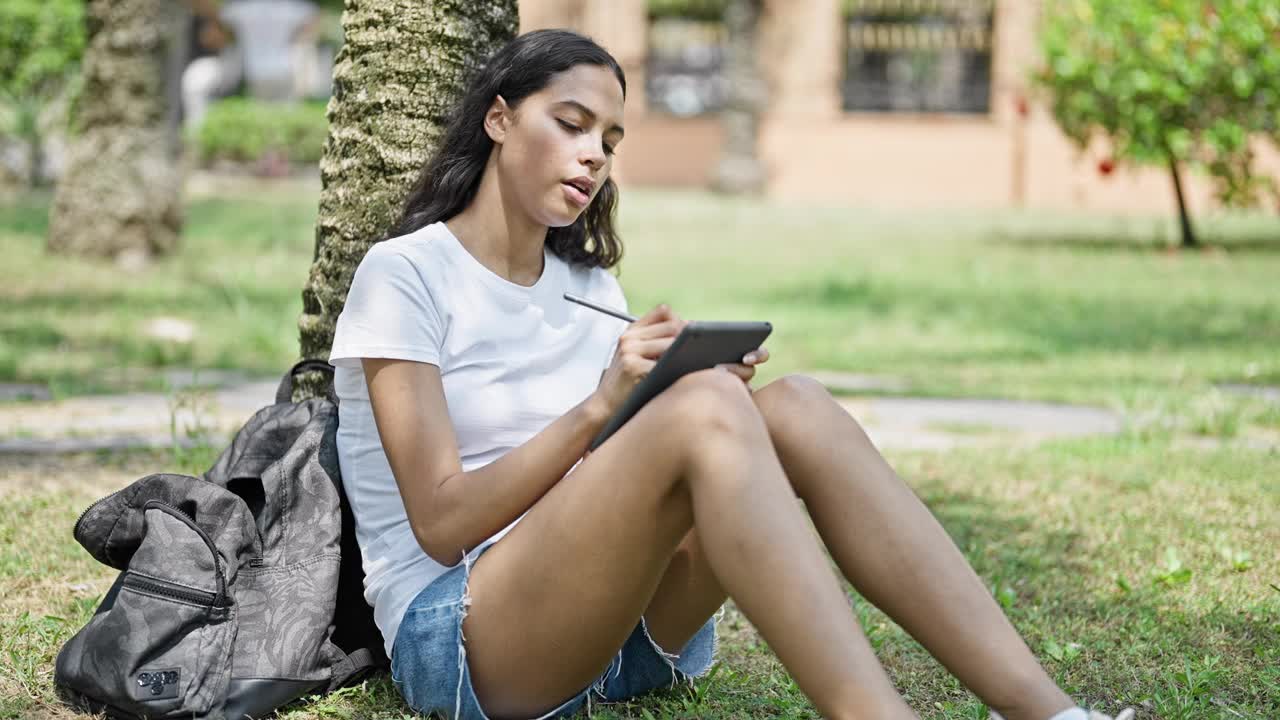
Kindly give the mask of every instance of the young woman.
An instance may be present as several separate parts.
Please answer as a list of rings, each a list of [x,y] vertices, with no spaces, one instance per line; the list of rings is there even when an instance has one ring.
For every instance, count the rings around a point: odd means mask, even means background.
[[[385,638],[396,686],[413,709],[462,719],[566,717],[593,700],[617,700],[703,674],[713,661],[716,613],[731,595],[825,718],[913,718],[870,648],[800,506],[798,496],[846,578],[914,636],[984,701],[1008,720],[1088,718],[1047,676],[941,526],[874,448],[858,424],[814,380],[790,376],[753,391],[748,384],[767,350],[751,352],[742,363],[688,375],[641,410],[593,454],[588,443],[686,323],[670,307],[657,306],[632,325],[563,300],[565,291],[621,308],[626,301],[610,269],[622,254],[612,218],[618,191],[609,176],[614,151],[623,139],[624,76],[616,61],[594,42],[564,30],[523,34],[497,53],[475,77],[389,239],[374,245],[356,271],[331,352],[341,411],[337,446],[366,570],[366,595]]]

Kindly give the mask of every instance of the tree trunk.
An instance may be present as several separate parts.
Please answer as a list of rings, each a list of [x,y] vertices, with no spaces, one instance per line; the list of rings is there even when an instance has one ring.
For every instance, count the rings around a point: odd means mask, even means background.
[[[369,247],[394,224],[405,196],[441,136],[447,115],[463,92],[468,75],[516,34],[518,23],[517,0],[366,0],[348,4],[343,16],[344,44],[335,61],[333,96],[328,108],[329,132],[321,165],[322,185],[313,264],[303,294],[303,313],[299,321],[302,357],[327,359],[332,342],[335,322],[343,306],[355,269]],[[296,398],[313,397],[323,393],[327,385],[319,373],[309,373],[300,378]]]
[[[44,149],[44,140],[38,127],[33,127],[28,137],[28,143],[29,153],[28,157],[27,180],[28,187],[35,188],[40,186],[44,177],[44,166],[45,162]]]
[[[1169,158],[1169,165],[1178,206],[1181,230],[1181,246],[1185,248],[1193,248],[1198,246],[1198,241],[1194,233],[1189,214],[1181,181],[1180,174],[1176,158],[1170,153]]]
[[[756,52],[759,20],[763,0],[730,0],[724,11],[724,20],[728,36],[728,44],[725,71],[729,87],[727,103],[721,114],[725,135],[723,154],[717,166],[713,187],[718,191],[733,194],[758,193],[764,188],[765,173],[758,155],[758,133],[761,109],[764,104],[765,89],[756,64]]]
[[[167,122],[170,114],[166,84],[174,38],[181,33],[182,4],[171,0],[90,0],[87,8],[88,38],[83,62],[84,88],[80,104],[80,132],[69,150],[66,170],[55,192],[51,212],[48,246],[51,251],[90,256],[144,258],[174,249],[182,224],[180,174],[174,153],[173,137]]]

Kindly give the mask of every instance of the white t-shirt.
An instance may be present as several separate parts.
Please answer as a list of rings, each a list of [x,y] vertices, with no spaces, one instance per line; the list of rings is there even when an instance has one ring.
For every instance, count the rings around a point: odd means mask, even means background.
[[[438,365],[464,471],[483,467],[529,439],[593,392],[627,323],[562,299],[565,291],[623,309],[627,304],[616,278],[606,270],[572,267],[546,249],[543,274],[533,286],[520,286],[496,275],[474,258],[441,222],[407,235],[374,244],[355,272],[345,306],[338,319],[329,361],[336,367],[334,383],[340,401],[337,446],[344,487],[354,514],[365,575],[365,593],[390,655],[401,618],[414,597],[447,569],[427,555],[417,543],[375,425],[360,357],[403,359]],[[509,531],[515,522],[470,551],[468,558]]]

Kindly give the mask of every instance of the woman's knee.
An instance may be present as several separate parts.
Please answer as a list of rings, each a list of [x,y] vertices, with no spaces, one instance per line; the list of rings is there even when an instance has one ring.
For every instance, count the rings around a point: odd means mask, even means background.
[[[668,410],[673,414],[674,428],[686,438],[704,443],[709,439],[718,437],[733,441],[747,441],[765,429],[759,414],[751,400],[751,394],[740,378],[724,370],[712,369],[686,375],[674,384],[671,390],[671,405]]]
[[[832,400],[831,395],[821,383],[808,376],[793,374],[776,379],[754,393],[753,399],[767,421],[771,415],[803,413],[820,403],[826,403]]]
[[[748,451],[757,446],[768,444],[768,430],[751,400],[751,396],[744,383],[736,376],[724,370],[712,369],[688,374],[679,380],[652,403],[650,410],[656,432],[664,435],[662,446],[675,449],[685,473],[708,453]]]
[[[848,412],[841,408],[824,385],[815,379],[804,375],[787,375],[772,382],[754,393],[753,399],[772,436],[776,438],[787,431],[805,428],[812,429],[815,422],[820,420],[825,412],[836,410],[846,416]],[[850,415],[849,420],[861,431],[861,425]],[[859,432],[858,436],[865,436],[865,432]]]

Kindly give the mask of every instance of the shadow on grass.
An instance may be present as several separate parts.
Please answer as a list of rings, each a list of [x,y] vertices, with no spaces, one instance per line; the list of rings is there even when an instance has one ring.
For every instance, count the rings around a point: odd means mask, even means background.
[[[1106,565],[1108,547],[1090,547],[1080,532],[1042,528],[1044,521],[1008,502],[946,488],[938,480],[917,485],[919,493],[1005,607],[1005,611],[1059,684],[1074,698],[1104,704],[1113,711],[1121,705],[1145,704],[1160,718],[1280,717],[1280,628],[1275,603],[1233,607],[1230,597],[1214,597],[1209,589],[1189,598],[1179,593],[1180,586],[1144,579],[1116,585],[1110,594],[1087,588]],[[921,672],[920,663],[940,674],[945,672],[917,647],[903,649],[896,672]]]
[[[913,485],[986,581],[997,588],[1011,586],[1015,595],[1002,598],[1010,617],[1054,677],[1074,698],[1113,712],[1121,705],[1150,703],[1146,717],[1177,719],[1280,718],[1280,622],[1264,608],[1232,608],[1227,600],[1206,598],[1197,609],[1165,587],[1142,587],[1106,594],[1082,589],[1082,580],[1095,579],[1112,546],[1091,546],[1084,532],[1047,527],[1037,508],[987,494],[957,490],[938,478],[926,477]],[[597,713],[596,717],[630,719],[695,717],[718,720],[775,717],[808,718],[817,717],[797,687],[771,660],[747,664],[729,663],[717,678],[701,678],[693,689],[664,690]],[[914,643],[898,633],[869,626],[867,631],[897,682],[922,718],[969,718],[978,704]],[[42,552],[49,573],[85,565],[83,554],[67,537],[80,503],[68,504],[62,494],[43,493],[9,505],[6,521],[11,526],[26,517],[50,536],[55,553]],[[365,685],[317,700],[293,702],[286,708],[306,716],[381,717],[407,711],[386,674],[378,673]],[[49,609],[59,613],[39,638],[28,632],[20,651],[47,669],[61,644],[88,619],[101,597],[54,600]],[[168,462],[163,455],[150,454],[129,462],[121,471],[130,478]],[[41,691],[39,699],[22,700],[6,710],[19,717],[48,708],[53,695]],[[27,542],[5,566],[13,573],[28,573],[24,556],[48,541]],[[47,682],[47,671],[31,668],[26,676],[34,682]],[[102,467],[109,456],[85,456],[84,463]],[[721,656],[759,654],[740,647],[726,650]],[[11,631],[24,623],[0,615]],[[93,564],[94,576],[112,574]],[[200,458],[191,469],[206,467],[207,458]]]
[[[996,223],[985,239],[986,244],[1033,250],[1061,250],[1128,253],[1139,252],[1164,252],[1180,250],[1181,232],[1176,215],[1148,216],[1090,214],[1022,213]],[[1195,234],[1202,247],[1188,249],[1193,255],[1203,249],[1253,253],[1280,253],[1280,216],[1264,212],[1229,212],[1205,213],[1192,218]]]
[[[1280,344],[1280,307],[1259,302],[1248,307],[1215,300],[1171,298],[1160,304],[1096,296],[1047,294],[1040,290],[970,287],[940,287],[875,277],[829,278],[823,282],[781,288],[769,294],[771,302],[839,311],[843,321],[849,314],[875,316],[890,312],[906,317],[928,318],[933,325],[951,324],[988,333],[1004,331],[1025,338],[1028,344],[1021,353],[1030,359],[1076,353],[1192,349],[1205,347],[1251,349]],[[998,348],[997,357],[1012,357],[1010,348]],[[972,359],[968,350],[957,348],[959,359]]]
[[[90,311],[174,313],[175,309],[195,307],[212,311],[224,311],[257,306],[274,308],[287,301],[293,301],[300,292],[290,286],[256,285],[247,282],[232,284],[213,278],[205,279],[193,277],[183,284],[161,284],[151,288],[135,286],[108,290],[78,288],[37,290],[4,300],[6,310],[22,314],[46,312],[64,313]]]
[[[1157,233],[1144,237],[1117,235],[1102,233],[1068,231],[1028,236],[1012,233],[996,233],[984,242],[988,244],[1027,250],[1066,250],[1105,253],[1180,253],[1188,257],[1194,257],[1199,253],[1211,253],[1217,251],[1266,254],[1275,253],[1280,254],[1280,224],[1270,230],[1258,229],[1248,233],[1206,232],[1198,234],[1199,247],[1184,248],[1176,241]]]

